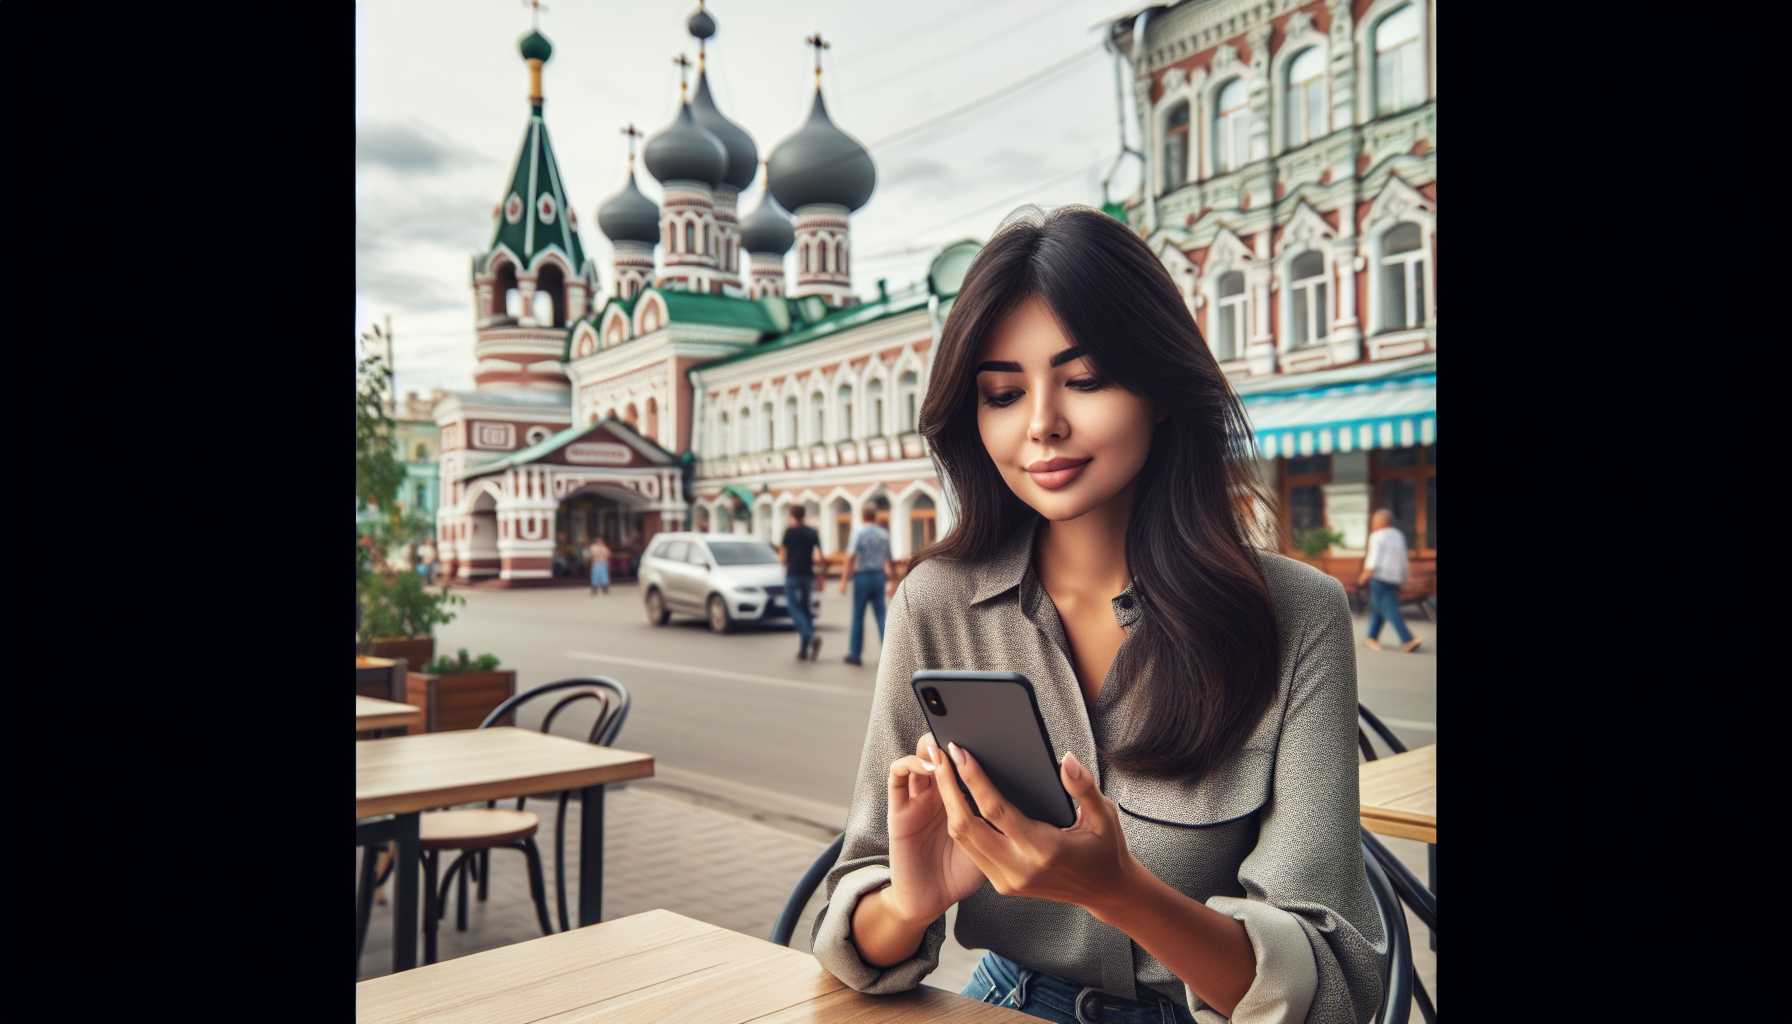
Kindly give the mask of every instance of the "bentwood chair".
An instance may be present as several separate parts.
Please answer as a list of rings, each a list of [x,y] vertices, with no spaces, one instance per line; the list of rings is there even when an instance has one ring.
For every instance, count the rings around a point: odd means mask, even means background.
[[[1429,932],[1431,949],[1435,950],[1437,942],[1435,881],[1436,859],[1436,844],[1427,844],[1428,866],[1428,884],[1420,882],[1381,841],[1366,829],[1361,829],[1364,848],[1384,870],[1401,902],[1412,909]],[[1359,703],[1359,717],[1382,741],[1392,754],[1407,753],[1407,748],[1384,722],[1365,706]],[[1435,1022],[1435,1009],[1423,984],[1415,975],[1413,979],[1413,995],[1426,1022]],[[1357,742],[1365,760],[1377,760],[1379,755],[1360,724]]]
[[[1374,1019],[1376,1024],[1405,1024],[1409,1016],[1408,1004],[1416,981],[1412,961],[1409,929],[1398,896],[1376,857],[1365,847],[1363,856],[1370,889],[1382,927],[1386,951],[1381,964],[1382,1002]],[[843,847],[844,837],[842,832],[820,853],[791,892],[769,939],[780,947],[789,945],[800,917],[823,879],[838,859]],[[1426,1014],[1427,1022],[1434,1021],[1434,1011]],[[1421,1011],[1425,1012],[1426,1003],[1421,1003]]]
[[[515,849],[525,857],[532,900],[543,934],[554,934],[547,903],[540,856],[535,840],[541,822],[538,815],[525,809],[527,797],[518,797],[514,808],[499,808],[496,799],[485,806],[432,811],[419,816],[423,869],[424,963],[436,961],[438,921],[446,915],[450,885],[458,882],[457,931],[468,930],[470,881],[478,881],[478,901],[485,902],[489,893],[491,852],[496,849]],[[598,708],[586,741],[608,747],[620,732],[630,706],[630,697],[624,685],[606,677],[581,677],[548,683],[507,699],[485,717],[479,728],[493,727],[522,705],[555,693],[559,698],[544,715],[540,730],[549,734],[557,717],[570,706],[585,701],[595,702]],[[571,792],[560,792],[558,800],[555,852],[558,913],[561,931],[571,928],[565,882],[565,819]],[[441,854],[450,852],[459,854],[438,877]],[[357,949],[361,948],[368,922],[365,915],[359,923]],[[358,901],[358,908],[371,902],[364,894]]]

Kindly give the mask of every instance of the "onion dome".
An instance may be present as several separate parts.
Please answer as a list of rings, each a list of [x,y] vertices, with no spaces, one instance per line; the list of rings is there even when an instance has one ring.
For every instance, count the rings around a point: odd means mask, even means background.
[[[631,163],[624,187],[600,206],[597,217],[600,229],[612,242],[629,241],[656,244],[660,239],[660,218],[658,206],[638,189]]]
[[[540,60],[545,62],[551,58],[552,47],[548,39],[538,31],[532,31],[519,40],[519,49],[524,60]]]
[[[858,141],[837,127],[829,118],[821,92],[818,87],[808,121],[771,151],[767,174],[769,188],[781,206],[793,211],[812,204],[836,204],[855,211],[867,202],[875,187],[875,168],[867,151]]]
[[[645,151],[645,162],[650,173],[659,181],[690,180],[704,182],[712,186],[722,181],[728,164],[728,154],[722,143],[709,131],[696,123],[690,103],[681,103],[678,114],[670,125],[648,141]]]
[[[748,133],[721,114],[715,104],[707,78],[706,70],[700,70],[695,97],[691,102],[691,110],[696,123],[716,137],[725,148],[727,157],[725,172],[718,183],[731,186],[738,191],[743,190],[751,184],[757,172],[759,160],[756,144]],[[693,19],[700,15],[708,17],[700,11]]]
[[[687,23],[687,27],[691,35],[701,40],[706,40],[713,37],[716,33],[716,24],[712,16],[707,13],[700,4],[699,9],[690,16]]]
[[[751,215],[742,222],[740,228],[740,245],[751,254],[783,255],[792,248],[795,238],[793,224],[777,206],[769,191],[762,195],[760,204]]]

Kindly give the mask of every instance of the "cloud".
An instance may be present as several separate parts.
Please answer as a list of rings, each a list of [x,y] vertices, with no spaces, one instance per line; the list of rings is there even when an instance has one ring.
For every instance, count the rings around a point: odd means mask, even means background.
[[[926,157],[907,159],[896,165],[886,174],[879,174],[879,188],[912,188],[938,186],[950,186],[958,177],[958,173],[950,166],[942,161]]]
[[[470,193],[447,195],[436,193],[418,193],[407,187],[386,187],[361,195],[357,204],[357,254],[407,245],[425,245],[448,249],[465,256],[483,248],[491,240],[493,199]]]
[[[388,266],[357,266],[357,290],[370,306],[410,315],[418,315],[451,310],[471,310],[471,284],[456,289],[440,276]]]
[[[356,162],[358,171],[378,168],[405,175],[424,174],[442,174],[488,164],[491,159],[474,150],[445,139],[426,127],[416,124],[386,122],[358,126],[356,138]]]

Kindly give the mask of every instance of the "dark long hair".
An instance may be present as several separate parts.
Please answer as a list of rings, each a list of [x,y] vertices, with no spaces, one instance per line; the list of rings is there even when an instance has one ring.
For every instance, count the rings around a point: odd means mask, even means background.
[[[1011,216],[972,263],[944,327],[918,423],[959,506],[953,528],[940,541],[915,556],[913,565],[933,556],[968,562],[982,561],[1038,513],[1014,495],[987,454],[978,429],[974,369],[983,340],[1028,296],[1040,295],[1104,377],[1153,402],[1169,418],[1154,425],[1147,460],[1138,474],[1126,537],[1128,568],[1143,611],[1119,657],[1116,672],[1143,682],[1141,710],[1122,745],[1107,754],[1112,764],[1153,775],[1198,779],[1238,750],[1271,704],[1277,687],[1279,641],[1272,603],[1253,544],[1262,541],[1251,504],[1270,501],[1256,473],[1249,421],[1167,272],[1147,246],[1122,223],[1088,207],[1064,207],[1047,215],[1032,207]]]

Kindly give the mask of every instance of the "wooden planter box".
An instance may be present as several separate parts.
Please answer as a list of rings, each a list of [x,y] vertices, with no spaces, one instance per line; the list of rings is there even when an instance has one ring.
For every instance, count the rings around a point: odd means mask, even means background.
[[[489,672],[474,672],[445,675],[411,672],[407,673],[407,693],[405,701],[422,709],[424,717],[423,731],[436,732],[478,728],[491,711],[516,692],[516,671],[499,669]],[[502,724],[514,725],[514,716],[508,716]]]
[[[435,656],[435,641],[433,636],[417,636],[415,637],[384,637],[374,638],[369,653],[373,656],[392,659],[401,659],[411,666],[420,666],[428,664]]]

